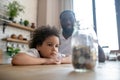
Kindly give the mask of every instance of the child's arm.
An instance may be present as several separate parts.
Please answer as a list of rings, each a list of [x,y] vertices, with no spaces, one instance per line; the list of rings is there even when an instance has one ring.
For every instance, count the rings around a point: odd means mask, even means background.
[[[70,55],[68,56],[66,56],[62,57],[61,63],[64,64],[68,64],[72,63],[72,56]]]
[[[12,62],[13,65],[32,65],[45,64],[57,64],[58,61],[54,59],[50,58],[51,59],[47,58],[38,58],[30,56],[24,53],[21,53],[17,54],[13,57]]]

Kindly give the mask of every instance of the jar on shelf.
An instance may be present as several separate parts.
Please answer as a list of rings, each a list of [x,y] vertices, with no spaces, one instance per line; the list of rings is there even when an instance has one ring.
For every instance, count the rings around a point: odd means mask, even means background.
[[[35,29],[33,28],[35,28],[35,23],[31,23],[31,28]]]
[[[18,37],[19,40],[23,40],[23,35],[21,34],[19,34]]]
[[[83,29],[75,31],[72,37],[72,64],[75,70],[75,71],[79,72],[83,72],[89,70],[93,70],[95,68],[97,59],[97,55],[98,49],[97,51],[98,47],[97,48],[96,43],[93,37],[91,30],[88,29],[90,28],[85,28],[87,29]]]
[[[13,39],[17,39],[17,38],[16,34],[12,34],[11,37]]]

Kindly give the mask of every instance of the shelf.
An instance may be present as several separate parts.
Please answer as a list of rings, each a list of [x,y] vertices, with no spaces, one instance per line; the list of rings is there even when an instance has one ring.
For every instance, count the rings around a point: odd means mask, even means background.
[[[15,23],[8,23],[8,27],[9,26],[21,29],[29,31],[34,31],[34,29],[29,27],[25,26]]]
[[[14,42],[21,43],[28,44],[29,41],[21,40],[9,38],[5,38],[1,40],[9,42]]]

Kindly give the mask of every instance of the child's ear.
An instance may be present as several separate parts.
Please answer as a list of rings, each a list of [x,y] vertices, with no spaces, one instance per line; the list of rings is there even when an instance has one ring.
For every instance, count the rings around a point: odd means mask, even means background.
[[[37,45],[36,48],[38,51],[40,49],[40,45]]]

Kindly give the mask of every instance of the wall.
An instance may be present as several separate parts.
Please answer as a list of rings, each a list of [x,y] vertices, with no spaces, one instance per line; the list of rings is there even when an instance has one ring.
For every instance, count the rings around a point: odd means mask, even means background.
[[[38,26],[46,25],[55,26],[59,28],[60,28],[60,22],[59,24],[60,20],[59,22],[59,16],[61,12],[62,11],[66,9],[72,10],[73,8],[73,4],[72,6],[73,0],[38,0],[38,18],[37,16],[38,20]]]
[[[58,4],[59,6],[58,0],[51,0],[53,1],[49,0],[47,2],[47,22],[46,20],[47,24],[51,24],[49,25],[58,27],[59,25],[59,8]]]
[[[30,21],[30,23],[33,22],[36,24],[37,24],[37,0],[28,0],[30,1],[26,0],[16,0],[20,2],[20,4],[22,4],[25,8],[25,12],[15,19],[18,23],[20,19],[21,18],[25,20],[26,19]],[[25,38],[29,39],[30,37],[30,32],[28,31],[15,28],[9,27],[6,28],[5,33],[2,32],[3,27],[4,26],[0,25],[0,49],[1,49],[5,51],[6,49],[6,42],[1,40],[1,39],[6,37],[10,37],[11,34],[16,34],[17,35],[21,34],[24,35]],[[21,48],[22,47],[25,45],[21,44]]]
[[[47,9],[46,4],[47,6],[46,1],[47,0],[38,0],[38,5],[39,3],[38,8],[38,13],[37,17],[38,19],[37,20],[38,26],[45,25],[46,23],[46,21],[47,17],[46,19]]]
[[[25,13],[22,15],[20,16],[24,19],[26,19],[30,21],[31,22],[33,22],[37,24],[36,21],[37,23],[37,0],[19,0],[19,1],[21,4],[25,6]],[[18,1],[18,0],[17,0],[17,1]]]
[[[59,0],[38,0],[38,5],[39,3],[38,8],[38,26],[47,25],[54,26],[58,27],[59,25],[59,12],[60,14],[59,9],[60,11],[59,6]]]

